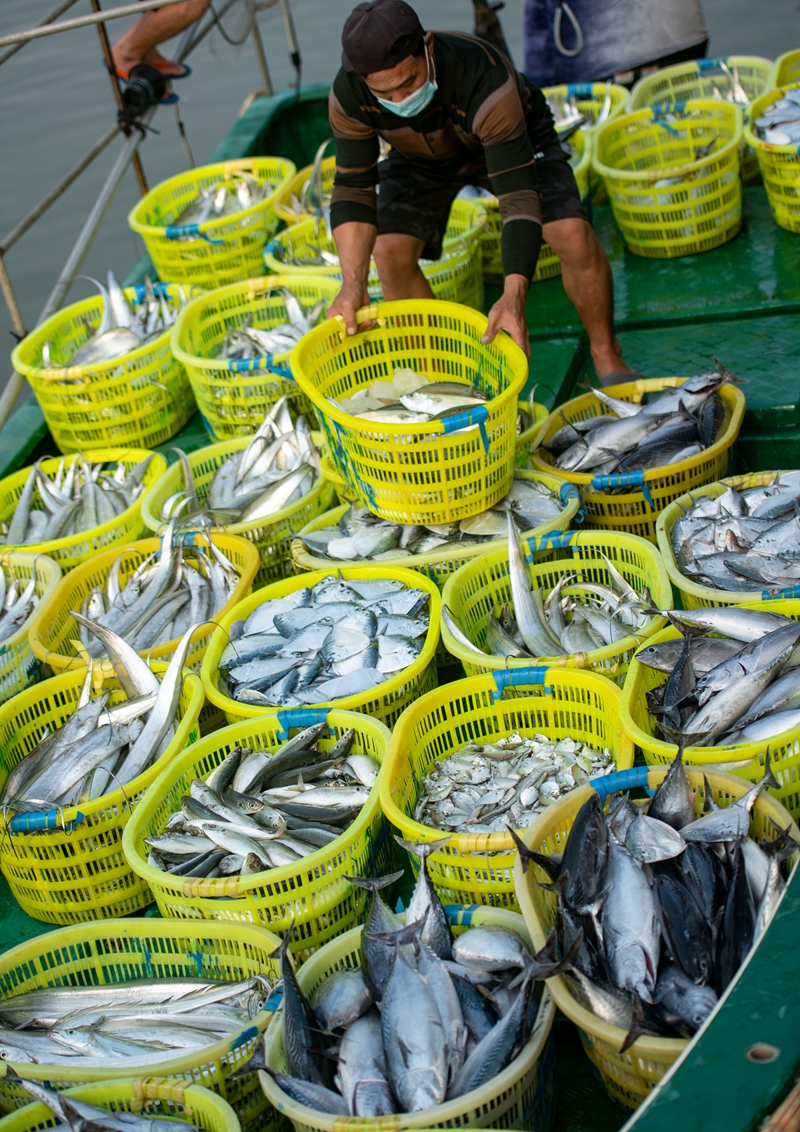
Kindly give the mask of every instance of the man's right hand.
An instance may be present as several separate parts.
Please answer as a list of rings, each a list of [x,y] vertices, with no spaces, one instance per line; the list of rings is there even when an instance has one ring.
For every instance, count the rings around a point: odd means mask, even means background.
[[[348,336],[356,334],[360,330],[368,329],[373,326],[374,322],[362,322],[360,326],[357,324],[356,313],[361,307],[369,305],[370,301],[366,287],[357,288],[347,284],[343,284],[342,288],[328,309],[327,318],[341,317],[344,322]]]

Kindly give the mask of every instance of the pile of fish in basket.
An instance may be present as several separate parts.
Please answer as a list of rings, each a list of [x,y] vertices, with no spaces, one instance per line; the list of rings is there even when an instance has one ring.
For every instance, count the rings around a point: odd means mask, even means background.
[[[800,471],[725,480],[745,401],[733,373],[700,357],[695,375],[591,390],[552,412],[535,436],[530,466],[518,467],[517,436],[534,419],[519,412],[528,362],[507,335],[484,344],[487,318],[466,306],[424,299],[370,307],[368,365],[324,320],[332,289],[301,276],[207,291],[202,298],[209,376],[190,376],[214,443],[162,455],[100,447],[37,463],[4,481],[0,505],[0,646],[16,659],[18,680],[0,707],[0,864],[11,891],[27,914],[57,927],[0,955],[0,1110],[35,1100],[76,1131],[137,1126],[138,1116],[97,1106],[89,1084],[158,1074],[196,1080],[228,1103],[230,1132],[293,1125],[330,1132],[396,1117],[419,1127],[522,1127],[529,1112],[546,1128],[554,1091],[553,1022],[556,1005],[578,1025],[612,1098],[633,1109],[705,1025],[779,908],[800,849],[794,781],[800,761]],[[106,314],[67,345],[43,338],[39,362],[54,381],[82,383],[91,364],[125,359],[172,324],[182,358],[199,349],[191,297],[147,286],[134,302],[111,277],[101,291]],[[171,239],[187,253],[205,225],[256,210],[291,182],[292,209],[328,224],[321,154],[304,181],[235,170],[186,194]],[[70,948],[83,956],[80,978],[49,977]],[[413,357],[394,330],[411,316],[418,331]],[[337,506],[323,467],[333,467],[350,500]],[[198,1099],[183,1115],[220,1132]],[[321,246],[291,267],[331,266]],[[155,905],[162,918],[117,920]],[[670,580],[686,599],[675,611]]]

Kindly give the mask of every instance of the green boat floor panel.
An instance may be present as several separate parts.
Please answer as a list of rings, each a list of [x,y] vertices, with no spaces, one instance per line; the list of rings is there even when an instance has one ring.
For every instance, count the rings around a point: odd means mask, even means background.
[[[31,461],[34,452],[49,438],[51,447],[49,451],[54,454],[57,450],[51,438],[41,410],[32,394],[17,410],[0,432],[0,478],[9,475]]]
[[[550,409],[567,398],[583,368],[583,363],[588,350],[585,344],[576,338],[555,338],[531,341],[532,354],[528,379],[522,395],[526,399],[535,388],[535,401],[545,405]]]
[[[30,917],[22,909],[12,894],[5,877],[0,874],[0,954],[28,940],[50,931],[57,930],[58,925],[49,924]]]
[[[205,428],[201,414],[197,411],[173,438],[155,447],[154,451],[161,453],[171,465],[178,459],[177,453],[173,450],[179,448],[187,454],[194,452],[215,442]]]

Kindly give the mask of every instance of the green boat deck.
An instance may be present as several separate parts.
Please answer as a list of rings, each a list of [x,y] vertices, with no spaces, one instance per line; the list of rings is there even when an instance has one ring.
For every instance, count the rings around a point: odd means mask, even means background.
[[[800,467],[800,240],[774,225],[762,187],[744,190],[745,227],[734,241],[715,251],[670,261],[641,259],[626,252],[608,206],[595,209],[591,220],[609,256],[614,276],[617,333],[627,362],[646,376],[690,375],[712,367],[715,357],[746,380],[747,414],[737,448],[737,470]],[[755,1129],[791,1086],[800,1060],[800,887],[792,885],[759,950],[730,989],[712,1024],[692,1045],[671,1078],[627,1124],[640,1132],[706,1132],[710,1127],[742,1132]],[[586,336],[559,278],[532,286],[527,304],[532,353],[528,390],[536,384],[536,399],[553,408],[575,394],[577,386],[594,375]],[[256,100],[233,127],[212,156],[215,161],[257,154],[279,154],[291,158],[300,167],[311,162],[318,145],[328,134],[325,85]],[[593,1074],[572,1026],[561,1017],[556,1024],[558,1095],[554,1132],[615,1132],[627,1121],[624,1113],[610,1102]],[[0,477],[55,449],[39,408],[31,397],[0,433]],[[22,914],[0,877],[0,948],[4,950],[51,928]],[[161,450],[171,459],[173,445],[190,452],[209,442],[198,415]],[[152,267],[143,256],[125,282],[138,283]],[[487,304],[499,291],[487,288]]]

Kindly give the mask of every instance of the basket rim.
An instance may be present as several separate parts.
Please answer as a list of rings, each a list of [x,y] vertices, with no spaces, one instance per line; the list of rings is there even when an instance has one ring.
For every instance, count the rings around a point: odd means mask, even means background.
[[[680,591],[716,604],[723,602],[730,604],[752,604],[755,598],[754,591],[723,590],[705,586],[690,579],[681,573],[677,565],[671,543],[671,533],[677,519],[699,498],[723,494],[727,487],[742,488],[765,486],[784,473],[783,471],[762,471],[727,477],[714,483],[693,490],[667,505],[658,516],[656,524],[656,534],[658,547],[671,582]],[[776,599],[761,598],[765,601]]]
[[[800,62],[800,49],[793,49],[783,53],[774,60],[770,74],[769,81],[769,90],[776,89],[783,84],[778,84],[778,78],[782,69],[790,62]]]
[[[35,327],[14,349],[11,356],[12,367],[33,383],[39,381],[59,383],[68,380],[76,385],[79,377],[86,382],[114,380],[118,376],[121,380],[128,381],[136,374],[114,374],[110,377],[100,374],[100,370],[116,370],[121,365],[141,357],[168,344],[174,326],[169,326],[156,338],[124,354],[108,360],[84,365],[43,368],[23,360],[23,352],[44,344],[55,322],[63,320],[67,316],[75,317],[101,300],[101,296],[94,296],[76,302],[58,310],[43,323]],[[159,282],[159,286],[173,290],[165,297],[173,304],[179,301],[177,290],[178,284]],[[127,287],[122,290],[127,299],[135,297],[136,287]]]
[[[313,218],[314,214],[304,211],[298,215],[284,202],[296,186],[302,185],[304,179],[309,177],[313,167],[313,162],[300,168],[278,193],[273,204],[273,210],[288,226],[309,218]],[[321,168],[323,172],[335,167],[335,155],[323,158]]]
[[[505,1091],[519,1071],[518,1062],[522,1059],[533,1067],[540,1059],[550,1035],[555,1014],[555,1000],[546,987],[536,1017],[542,1023],[511,1063],[488,1083],[459,1097],[421,1111],[388,1118],[391,1127],[431,1129],[456,1121],[466,1108],[470,1110],[485,1102],[487,1094]],[[359,1128],[370,1130],[386,1126],[386,1118],[362,1118],[325,1114],[293,1100],[286,1095],[266,1072],[259,1070],[259,1079],[265,1094],[278,1110],[314,1132],[352,1132]],[[320,966],[361,934],[363,925],[358,925],[322,945],[297,972],[298,983],[303,991]],[[527,924],[519,913],[487,906],[450,905],[453,910],[462,910],[470,916],[466,922],[496,922],[524,935],[527,943],[532,937]],[[274,1022],[265,1036],[265,1054],[269,1064],[282,1034],[281,1013],[276,1011]]]
[[[749,104],[749,117],[743,128],[745,139],[749,145],[757,151],[790,155],[798,158],[800,147],[796,144],[780,145],[769,143],[759,137],[753,130],[753,123],[758,115],[770,105],[783,97],[786,91],[800,87],[800,75],[798,81],[764,92]]]
[[[800,736],[800,724],[768,740],[764,740],[710,747],[685,747],[684,760],[692,765],[713,767],[718,764],[751,763],[767,748],[776,744],[792,742]],[[638,681],[641,665],[634,653],[625,681],[620,702],[620,718],[624,731],[637,746],[666,758],[671,762],[677,749],[675,744],[671,744],[648,734],[634,721],[631,706],[634,696],[634,683]],[[759,602],[736,603],[736,608],[745,608],[760,612],[783,613],[788,609],[800,613],[800,599],[787,599],[772,602],[767,610],[767,603]],[[642,647],[680,637],[680,632],[669,624],[648,640]]]
[[[348,561],[318,558],[306,549],[302,539],[303,535],[319,528],[324,518],[333,524],[345,514],[351,504],[340,504],[307,523],[291,541],[292,559],[301,570],[319,570],[331,565],[340,566],[348,565]],[[419,569],[442,562],[444,558],[453,557],[472,559],[507,544],[507,539],[500,538],[485,543],[475,544],[471,547],[467,544],[454,546],[452,555],[448,555],[446,546],[442,548],[440,553],[433,551],[429,553],[395,558],[385,558],[381,560],[386,566],[405,566],[410,569]],[[537,537],[551,530],[567,530],[583,502],[578,496],[570,496],[561,514],[557,518],[544,523],[521,534],[521,538]],[[560,484],[564,482],[544,473],[523,469],[516,469],[515,476],[534,480],[551,479]]]
[[[261,201],[228,217],[218,217],[197,224],[198,234],[207,233],[222,225],[229,223],[235,217],[240,221],[270,207],[278,191],[286,180],[290,179],[296,171],[295,163],[284,157],[266,155],[262,156],[253,156],[210,163],[168,178],[152,188],[130,211],[127,218],[129,227],[139,234],[166,238],[167,226],[151,226],[138,218],[170,188],[186,182],[198,181],[201,176],[212,176],[218,171],[224,179],[240,170],[270,163],[286,170],[275,190]]]
[[[115,807],[129,811],[129,796],[145,785],[148,777],[154,778],[152,772],[161,760],[171,760],[181,751],[197,721],[204,702],[202,685],[199,676],[185,667],[183,673],[184,686],[188,684],[188,700],[186,712],[176,725],[176,731],[166,751],[153,763],[123,787],[119,786],[96,799],[60,808],[65,824],[73,820],[79,811],[86,818]],[[26,694],[35,703],[49,695],[57,695],[63,690],[81,686],[86,676],[86,668],[69,670],[33,685],[13,697],[0,706],[0,726],[20,711],[19,696]],[[163,674],[168,666],[165,662],[152,661],[152,671]],[[0,815],[0,830],[6,830],[9,818],[3,811]],[[36,834],[19,833],[15,837],[30,837]],[[8,749],[3,754],[3,764]]]
[[[237,296],[237,292],[241,292],[242,306],[264,299],[268,292],[282,286],[317,286],[323,290],[330,289],[332,300],[341,288],[340,281],[330,276],[311,276],[288,272],[281,275],[268,275],[230,284],[195,297],[180,312],[171,329],[171,350],[176,359],[184,365],[200,369],[220,371],[223,367],[219,358],[209,358],[191,353],[180,343],[186,324],[200,305],[209,302],[220,302]],[[230,380],[252,377],[261,380],[270,371],[229,372]],[[274,361],[278,364],[291,358],[294,349],[272,355]],[[223,315],[220,311],[221,319],[230,314],[230,310]]]
[[[762,64],[766,66],[765,87],[769,82],[773,61],[763,56],[732,54],[700,60],[693,59],[663,67],[653,74],[644,75],[635,83],[630,92],[629,111],[640,109],[652,104],[644,102],[634,105],[637,95],[641,98],[641,93],[654,78],[668,79],[679,73],[692,74],[696,77],[702,77],[705,71],[720,70],[718,66],[714,68],[711,64],[722,62],[730,66],[737,66],[741,64]],[[746,105],[751,106],[757,95]]]
[[[48,657],[67,662],[64,670],[74,670],[73,665],[85,670],[86,665],[80,656],[70,656],[45,647],[39,630],[53,617],[52,605],[57,598],[62,602],[66,601],[66,593],[59,592],[75,588],[87,574],[110,567],[122,555],[141,554],[142,558],[159,549],[161,539],[154,535],[99,553],[63,575],[57,589],[46,596],[54,600],[44,609],[44,599],[40,602],[28,626],[29,641],[33,652],[42,663],[49,663]],[[247,573],[251,576],[245,585],[252,585],[260,565],[260,558],[257,548],[249,540],[214,529],[208,536],[205,532],[193,531],[191,546],[197,545],[198,538],[206,547],[211,539],[222,551],[235,549],[245,556],[244,572],[240,578],[239,586]],[[165,642],[158,642],[138,652],[145,659],[156,649],[174,651],[182,637],[175,637]],[[93,668],[112,678],[113,667],[107,657],[93,658]],[[194,644],[208,631],[204,624],[193,635],[189,645]],[[221,610],[213,616],[218,617]]]
[[[340,339],[345,340],[343,319],[339,315],[314,328],[299,342],[292,356],[292,369],[298,386],[325,417],[350,430],[383,437],[387,435],[412,437],[424,435],[440,440],[446,438],[447,433],[431,434],[431,426],[434,422],[419,424],[383,424],[359,419],[339,409],[317,390],[304,371],[305,356],[315,347],[319,339],[331,336],[335,328],[327,324],[335,322],[341,327]],[[448,315],[474,327],[478,324],[484,332],[488,323],[487,316],[463,305],[444,300],[428,299],[415,299],[373,303],[356,311],[357,323],[402,315]],[[504,356],[511,372],[508,387],[490,400],[492,405],[505,409],[509,400],[517,401],[528,376],[528,363],[521,348],[503,330],[492,343]],[[366,330],[361,333],[369,336],[372,331]]]
[[[29,565],[33,571],[38,570],[40,561],[46,573],[50,572],[50,578],[46,579],[46,588],[38,600],[36,608],[17,631],[0,644],[0,657],[7,655],[20,644],[29,639],[29,634],[40,608],[49,601],[61,581],[63,573],[57,561],[48,555],[9,550],[7,553],[0,552],[0,565],[3,569],[17,565]]]
[[[698,464],[714,458],[729,447],[739,430],[745,413],[746,399],[739,387],[724,383],[718,390],[731,412],[731,418],[722,435],[698,455],[674,465],[665,465],[660,468],[645,470],[644,483],[663,478],[667,474],[690,470]],[[543,444],[551,423],[562,417],[563,410],[571,408],[579,410],[601,404],[591,393],[587,393],[571,399],[552,411],[542,426],[531,454],[531,460],[536,468],[569,480],[577,485],[590,487],[596,472],[567,472],[547,463],[538,453]],[[678,387],[687,381],[689,377],[666,377],[647,379],[606,387],[603,391],[612,397],[630,401],[642,400],[645,394]],[[602,491],[593,488],[592,493],[603,495]],[[641,495],[641,491],[633,490],[630,495]],[[626,495],[618,495],[616,499],[625,499]]]
[[[211,528],[232,536],[239,535],[267,526],[274,527],[292,515],[300,507],[309,502],[312,496],[323,491],[327,484],[325,477],[317,470],[313,486],[304,496],[264,519],[228,524],[220,528]],[[253,439],[252,434],[214,442],[187,455],[193,473],[200,460],[211,459],[218,455],[226,457],[247,446]],[[142,520],[151,531],[157,532],[167,525],[153,514],[151,507],[154,498],[165,477],[173,475],[182,477],[181,465],[177,462],[167,466],[161,476],[155,480],[141,497]]]
[[[190,920],[173,920],[130,916],[123,919],[107,919],[60,927],[52,932],[46,932],[11,948],[0,956],[0,977],[12,968],[32,961],[46,950],[63,950],[69,937],[75,942],[92,943],[108,940],[140,939],[155,936],[168,939],[192,938],[224,943],[229,939],[264,950],[278,950],[281,941],[278,936],[266,928],[236,921]],[[166,1060],[165,1070],[177,1073],[188,1069],[202,1059],[203,1064],[217,1062],[239,1046],[254,1026],[263,1032],[272,1020],[272,1010],[263,1009],[251,1020],[250,1025],[193,1053],[182,1052],[179,1058]],[[10,1062],[0,1062],[0,1080],[5,1078],[7,1065],[36,1081],[59,1080],[71,1071],[67,1061],[57,1064],[21,1064]],[[87,1078],[84,1084],[102,1083],[118,1079],[120,1068],[84,1065],[71,1070]],[[99,957],[96,951],[86,961],[96,961]],[[45,972],[37,970],[38,978],[44,982]],[[50,969],[47,973],[52,975],[56,969]]]
[[[441,628],[442,640],[448,652],[464,663],[479,665],[493,671],[505,668],[556,667],[574,671],[578,666],[569,663],[571,657],[583,655],[586,667],[590,667],[651,642],[653,637],[666,623],[666,617],[653,616],[641,630],[609,645],[579,654],[564,654],[560,657],[538,658],[507,658],[473,652],[455,639],[443,621]],[[647,559],[655,579],[662,569],[666,577],[658,579],[669,607],[672,608],[672,590],[658,548],[640,536],[624,532],[597,530],[565,532],[567,538],[560,543],[562,548],[602,546],[623,546],[631,540],[635,540],[636,550]],[[466,563],[448,578],[442,596],[442,605],[452,611],[451,599],[458,586],[464,584],[460,574],[477,569],[484,558],[493,560],[484,562],[485,567],[508,559],[507,545]],[[530,569],[549,568],[552,562],[528,563]],[[565,568],[572,560],[564,560]]]
[[[12,545],[6,549],[48,555],[84,543],[89,543],[129,522],[141,511],[142,505],[150,489],[146,487],[126,510],[105,523],[75,534],[41,543]],[[160,453],[146,448],[109,448],[87,449],[57,457],[48,457],[41,460],[40,466],[44,472],[56,470],[62,459],[67,469],[74,460],[84,457],[94,462],[109,463],[115,461],[134,465],[151,456],[151,467],[158,467],[158,461],[163,462],[165,472],[167,465],[166,458]],[[28,465],[0,480],[0,489],[9,489],[19,484],[24,485],[33,465]],[[158,481],[159,477],[153,479],[153,487]]]
[[[137,806],[123,832],[123,852],[130,867],[147,882],[153,893],[169,887],[171,896],[187,897],[186,878],[172,876],[150,866],[139,850],[138,842],[153,811],[184,772],[202,758],[230,742],[234,745],[247,739],[267,722],[279,722],[280,709],[272,708],[261,717],[249,719],[221,728],[181,751],[164,769]],[[338,838],[298,861],[247,876],[220,878],[219,891],[203,892],[204,883],[213,888],[217,880],[206,881],[190,878],[191,896],[202,899],[245,898],[267,883],[276,887],[299,872],[310,871],[323,864],[337,850]],[[366,732],[372,731],[385,743],[381,771],[386,764],[391,733],[382,722],[360,712],[330,708],[325,716],[329,726],[354,727]],[[356,818],[339,837],[361,836],[380,811],[380,772],[367,799]],[[230,879],[236,883],[225,885]]]
[[[222,619],[212,635],[202,664],[201,677],[206,698],[216,706],[246,719],[258,719],[274,713],[274,708],[241,703],[221,694],[216,685],[217,661],[228,638],[228,630],[233,622],[247,616],[266,601],[301,588],[312,587],[324,578],[338,575],[343,580],[401,580],[407,588],[424,589],[430,594],[429,623],[423,646],[417,659],[399,673],[367,692],[338,699],[327,704],[309,705],[320,709],[357,710],[365,699],[381,699],[421,675],[433,660],[438,645],[441,616],[441,597],[438,587],[425,574],[402,567],[374,566],[363,565],[337,569],[333,567],[323,570],[295,575],[266,585],[238,604]],[[304,707],[286,710],[304,711]]]
[[[449,705],[470,695],[497,691],[498,687],[491,673],[466,678],[430,691],[408,706],[394,725],[385,763],[386,771],[380,782],[380,797],[381,807],[388,821],[408,839],[423,842],[437,841],[447,836],[445,831],[427,826],[403,813],[395,801],[392,789],[392,779],[395,769],[403,759],[409,760],[410,730],[430,712],[442,707],[443,696]],[[606,706],[617,712],[618,724],[621,691],[612,681],[598,673],[574,669],[552,668],[544,670],[541,684],[513,685],[519,690],[556,684],[565,687],[580,685],[610,699]],[[450,834],[446,848],[462,855],[481,853],[515,851],[515,843],[510,833],[499,832],[487,834]],[[619,724],[620,757],[615,760],[615,769],[622,770],[633,766],[634,755],[633,742]]]
[[[596,133],[592,157],[592,166],[601,176],[619,181],[640,182],[661,179],[671,170],[680,169],[682,176],[702,170],[712,158],[717,161],[737,151],[741,143],[743,127],[743,115],[740,107],[726,101],[702,99],[681,100],[686,111],[699,110],[721,110],[733,118],[734,131],[732,139],[707,157],[685,162],[677,166],[661,166],[639,171],[621,170],[605,165],[597,156],[603,134],[612,129],[618,129],[626,124],[633,125],[649,118],[650,122],[657,121],[653,106],[647,106],[629,111],[603,123]],[[671,102],[663,105],[676,105]]]
[[[618,1050],[625,1036],[625,1031],[602,1021],[593,1013],[579,1004],[570,993],[561,974],[545,980],[559,1009],[580,1029]],[[586,785],[577,788],[558,800],[524,832],[523,840],[528,849],[541,842],[558,817],[568,808],[567,801],[576,809],[588,799],[591,786]],[[672,1061],[690,1044],[689,1039],[652,1037],[645,1035],[636,1040],[627,1052],[635,1059],[661,1061],[668,1059]],[[514,868],[515,890],[522,913],[535,946],[543,946],[546,936],[529,893],[529,884],[517,855]],[[686,772],[690,782],[702,789],[704,774],[712,786],[723,788],[735,797],[742,797],[752,786],[741,778],[711,768],[697,770],[687,767]],[[800,838],[796,824],[781,803],[763,793],[756,800],[754,809],[767,808],[773,818],[788,818],[787,828],[795,830],[795,836]],[[669,766],[648,767],[648,788],[655,788],[667,775]]]

